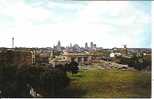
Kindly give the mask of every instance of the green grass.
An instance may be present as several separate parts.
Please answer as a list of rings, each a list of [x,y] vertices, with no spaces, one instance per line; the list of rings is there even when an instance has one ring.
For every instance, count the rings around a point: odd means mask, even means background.
[[[88,70],[84,71],[82,70],[77,74],[72,76],[72,74],[68,73],[69,78],[70,76],[71,81],[70,86],[69,86],[64,90],[61,91],[61,97],[105,97],[103,98],[112,97],[122,98],[125,97],[151,97],[151,73],[144,72],[140,71],[130,71],[112,70]]]

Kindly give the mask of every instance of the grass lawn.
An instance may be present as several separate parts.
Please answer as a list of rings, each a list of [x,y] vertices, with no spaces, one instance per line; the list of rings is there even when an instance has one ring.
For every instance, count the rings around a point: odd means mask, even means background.
[[[94,97],[102,97],[107,98],[112,97],[116,98],[132,97],[151,97],[151,73],[139,71],[131,71],[113,70],[82,70],[77,74],[72,76],[69,72],[68,75],[70,77],[71,81],[70,86],[60,92],[59,95],[61,97]]]

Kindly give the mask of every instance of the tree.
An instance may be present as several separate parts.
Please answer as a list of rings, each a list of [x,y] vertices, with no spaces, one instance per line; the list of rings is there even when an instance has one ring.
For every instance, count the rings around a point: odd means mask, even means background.
[[[71,67],[69,63],[66,63],[65,66],[65,71],[71,72]]]
[[[0,97],[31,97],[30,93],[30,89],[33,88],[36,92],[40,94],[44,97],[55,97],[59,91],[66,87],[69,83],[69,79],[66,74],[64,70],[57,68],[54,69],[47,66],[29,65],[20,66],[12,65],[6,64],[8,65],[1,65],[0,68],[0,90],[1,92]]]
[[[71,61],[69,65],[70,65],[72,74],[76,74],[77,73],[79,69],[78,65],[80,65],[78,63],[73,60],[75,59],[71,59]]]
[[[27,90],[26,84],[24,80],[20,78],[21,76],[21,75],[18,70],[18,67],[15,65],[5,64],[4,66],[4,64],[0,66],[0,83],[1,97],[30,97],[30,95],[28,95],[29,91],[30,90]]]

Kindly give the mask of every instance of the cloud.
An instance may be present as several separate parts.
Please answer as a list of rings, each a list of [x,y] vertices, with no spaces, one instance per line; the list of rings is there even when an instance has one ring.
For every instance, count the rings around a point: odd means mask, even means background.
[[[8,38],[11,38],[14,34],[16,40],[15,44],[18,46],[51,46],[61,39],[63,45],[69,45],[70,42],[77,43],[83,46],[85,42],[89,42],[94,41],[99,46],[112,48],[113,46],[120,47],[124,44],[126,44],[130,47],[150,47],[151,41],[150,37],[151,33],[150,28],[151,21],[151,17],[150,10],[145,10],[150,12],[145,13],[142,9],[144,9],[144,4],[141,10],[135,6],[139,6],[139,2],[133,3],[130,1],[86,1],[80,2],[82,1],[70,2],[56,1],[42,0],[44,1],[38,0],[30,0],[29,2],[23,0],[19,1],[20,0],[14,0],[14,2],[10,0],[0,0],[0,27],[1,25],[0,32],[1,37],[0,44],[3,46],[9,46],[9,42]],[[146,5],[146,7],[151,5]],[[142,43],[145,42],[145,44]]]
[[[102,27],[106,25],[107,26],[110,28],[104,27],[109,31],[105,33],[107,33],[110,39],[107,40],[108,43],[105,46],[108,47],[112,45],[117,46],[121,45],[125,43],[126,44],[130,47],[143,47],[143,45],[141,45],[141,44],[146,41],[141,40],[144,39],[150,40],[150,38],[145,38],[147,34],[148,31],[144,31],[145,30],[145,27],[150,26],[151,21],[151,17],[150,14],[147,14],[143,13],[142,10],[136,10],[136,8],[130,4],[132,4],[132,2],[126,1],[119,1],[113,2],[115,1],[110,2],[106,2],[96,1],[94,2],[90,2],[88,6],[82,11],[81,10],[80,19],[76,21],[79,23],[100,24],[102,24]],[[118,42],[116,44],[112,43],[114,42]],[[145,32],[144,34],[142,33],[143,31]],[[104,35],[102,32],[102,36]],[[110,45],[109,43],[110,41],[111,43]],[[148,12],[150,13],[150,11]],[[99,32],[98,30],[97,32]],[[139,43],[140,41],[140,45]],[[105,37],[106,39],[106,36]],[[103,37],[102,38],[103,40]]]
[[[36,8],[34,8],[31,6],[27,5],[23,2],[18,2],[20,1],[16,2],[12,2],[8,1],[7,3],[9,4],[3,3],[5,4],[1,11],[2,14],[7,16],[11,16],[15,18],[17,22],[18,20],[23,21],[21,20],[25,21],[23,20],[28,21],[32,21],[36,20],[39,21],[43,21],[47,19],[47,17],[48,19],[50,14],[49,11],[46,10],[40,7]]]

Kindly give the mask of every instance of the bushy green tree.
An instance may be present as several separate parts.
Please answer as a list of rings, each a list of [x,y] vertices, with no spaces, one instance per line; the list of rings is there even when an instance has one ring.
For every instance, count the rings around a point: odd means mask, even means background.
[[[79,70],[78,64],[79,65],[76,61],[73,60],[75,59],[72,59],[69,65],[70,65],[71,70],[72,74],[76,74]]]

